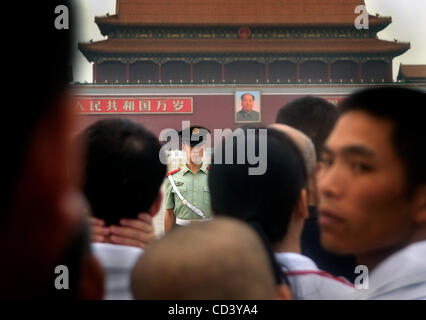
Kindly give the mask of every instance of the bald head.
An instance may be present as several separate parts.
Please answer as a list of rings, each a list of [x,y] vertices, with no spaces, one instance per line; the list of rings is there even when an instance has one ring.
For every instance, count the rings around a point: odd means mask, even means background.
[[[271,265],[260,238],[250,227],[234,219],[218,217],[211,221],[198,224],[194,224],[184,228],[176,229],[148,247],[135,266],[132,277],[132,286],[134,297],[138,299],[181,299],[185,300],[196,299],[273,299],[275,295],[275,285]]]
[[[316,179],[315,180],[316,166],[316,156],[315,147],[312,141],[309,137],[299,130],[287,125],[277,123],[269,126],[269,128],[277,130],[282,132],[288,136],[294,143],[302,154],[308,178],[308,199],[309,205],[315,205],[317,202]]]
[[[280,131],[288,135],[297,146],[302,153],[309,179],[314,176],[316,167],[316,156],[315,149],[314,145],[309,137],[302,132],[290,126],[282,124],[273,124],[269,126],[269,127]]]

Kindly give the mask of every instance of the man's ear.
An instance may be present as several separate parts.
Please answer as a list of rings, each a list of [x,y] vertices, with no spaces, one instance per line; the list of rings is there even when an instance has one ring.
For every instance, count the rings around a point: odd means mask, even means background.
[[[305,188],[303,189],[302,189],[299,195],[299,198],[296,205],[294,209],[294,213],[295,213],[297,217],[301,218],[304,220],[308,218],[308,211],[307,192]]]
[[[282,284],[276,287],[276,294],[275,299],[278,300],[292,300],[293,298],[291,291],[288,285]]]
[[[159,211],[161,207],[161,204],[163,199],[163,195],[161,191],[160,190],[157,196],[157,197],[148,211],[148,212],[152,217],[156,216]]]
[[[415,223],[424,224],[426,223],[426,185],[425,185],[418,187],[413,198],[414,218]]]

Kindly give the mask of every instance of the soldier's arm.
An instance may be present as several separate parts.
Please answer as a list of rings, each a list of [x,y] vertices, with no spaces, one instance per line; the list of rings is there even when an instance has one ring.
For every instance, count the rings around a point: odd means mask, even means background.
[[[174,201],[174,196],[172,192],[172,188],[171,184],[167,178],[165,188],[165,205],[166,209],[164,219],[164,229],[165,233],[169,232],[173,227],[176,221],[176,217],[174,211],[175,204]]]
[[[176,217],[173,209],[166,209],[165,213],[164,228],[164,229],[166,233],[170,231],[173,227],[176,222]]]

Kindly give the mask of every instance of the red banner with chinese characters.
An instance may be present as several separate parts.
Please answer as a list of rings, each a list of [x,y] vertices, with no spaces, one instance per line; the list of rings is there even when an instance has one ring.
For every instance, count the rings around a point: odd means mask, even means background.
[[[99,97],[75,96],[73,102],[74,112],[77,114],[184,114],[193,113],[193,101],[192,97],[148,97],[140,96],[118,97]]]

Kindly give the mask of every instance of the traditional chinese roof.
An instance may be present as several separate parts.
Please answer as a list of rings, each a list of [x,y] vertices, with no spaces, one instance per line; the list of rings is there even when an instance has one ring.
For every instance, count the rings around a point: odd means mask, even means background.
[[[405,65],[401,64],[400,66],[399,73],[397,79],[400,80],[421,80],[426,81],[426,65]]]
[[[178,40],[168,39],[110,39],[98,42],[79,44],[79,48],[88,58],[97,54],[213,54],[223,53],[232,54],[301,54],[305,53],[334,54],[347,53],[358,54],[367,53],[371,54],[384,52],[395,55],[401,54],[410,48],[410,43],[399,43],[375,39],[287,39],[283,40],[269,39],[254,39],[250,40],[232,39],[218,39],[214,40],[208,39],[182,39]]]
[[[353,26],[356,17],[355,8],[360,5],[365,5],[364,0],[157,0],[153,1],[141,0],[117,0],[116,14],[105,17],[98,17],[94,20],[101,28],[102,24],[121,26],[323,26]],[[383,28],[391,22],[391,18],[385,17],[370,16],[370,25],[383,25]]]

